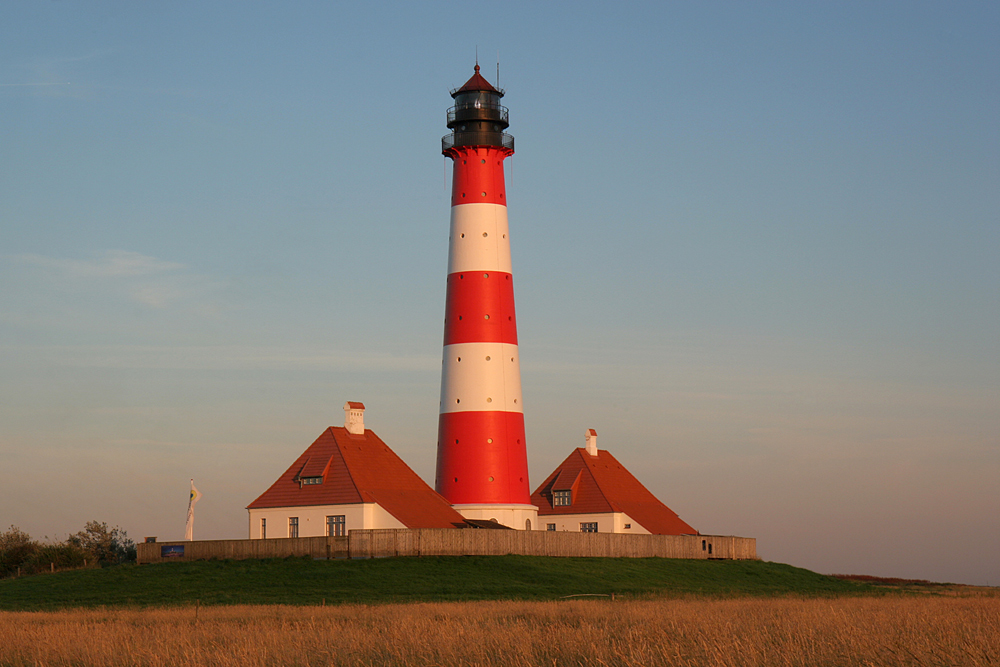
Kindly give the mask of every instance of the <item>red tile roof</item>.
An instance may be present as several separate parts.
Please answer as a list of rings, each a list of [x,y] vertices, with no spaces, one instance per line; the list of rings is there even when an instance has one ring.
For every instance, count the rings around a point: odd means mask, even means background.
[[[696,530],[685,522],[674,512],[655,497],[623,466],[607,450],[599,450],[596,457],[588,454],[585,448],[576,448],[536,490],[531,497],[531,502],[539,507],[539,516],[574,514],[591,514],[623,512],[651,533],[671,535],[696,534]],[[552,492],[556,490],[568,490],[572,488],[571,505],[554,507],[552,503]]]
[[[367,503],[376,503],[409,528],[449,528],[464,525],[464,519],[446,500],[427,485],[376,435],[368,428],[363,435],[350,434],[344,427],[330,427],[319,436],[278,479],[271,487],[249,505],[248,509]],[[323,475],[323,484],[300,485],[298,477],[317,477]]]

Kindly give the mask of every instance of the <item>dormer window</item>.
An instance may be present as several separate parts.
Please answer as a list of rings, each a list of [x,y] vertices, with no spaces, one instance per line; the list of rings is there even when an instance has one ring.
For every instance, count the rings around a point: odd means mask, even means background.
[[[558,490],[553,492],[553,506],[567,506],[571,505],[571,490]]]
[[[323,476],[316,476],[312,477],[301,477],[300,480],[301,485],[315,485],[322,484],[323,480]]]

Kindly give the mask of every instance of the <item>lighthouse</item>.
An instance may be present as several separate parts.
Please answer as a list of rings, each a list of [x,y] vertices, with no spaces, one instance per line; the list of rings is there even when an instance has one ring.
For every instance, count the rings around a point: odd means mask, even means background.
[[[452,132],[442,139],[442,153],[454,161],[436,476],[435,488],[467,519],[489,520],[516,529],[537,529],[537,508],[530,499],[504,171],[503,161],[514,153],[514,138],[505,132],[509,124],[507,108],[499,103],[504,94],[482,76],[477,63],[473,75],[464,85],[450,92],[455,104],[447,111],[447,126]]]

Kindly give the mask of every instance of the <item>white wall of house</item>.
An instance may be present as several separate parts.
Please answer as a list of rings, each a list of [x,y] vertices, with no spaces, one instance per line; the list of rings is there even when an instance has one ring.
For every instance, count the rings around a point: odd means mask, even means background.
[[[552,515],[538,515],[537,530],[548,530],[548,524],[555,524],[557,531],[580,532],[582,523],[598,523],[598,532],[609,533],[642,534],[650,534],[650,532],[626,514],[619,512],[614,513],[582,514]]]
[[[345,516],[345,532],[354,529],[407,528],[403,524],[379,505],[374,503],[361,503],[356,504],[253,509],[249,510],[249,539],[261,539],[262,518],[266,520],[266,538],[289,538],[289,518],[298,517],[299,537],[318,537],[326,535],[326,517],[341,515]]]
[[[451,506],[466,519],[491,520],[508,527],[519,530],[532,530],[537,528],[538,518],[538,509],[535,505],[525,504],[514,504],[510,505],[498,504],[462,504]]]

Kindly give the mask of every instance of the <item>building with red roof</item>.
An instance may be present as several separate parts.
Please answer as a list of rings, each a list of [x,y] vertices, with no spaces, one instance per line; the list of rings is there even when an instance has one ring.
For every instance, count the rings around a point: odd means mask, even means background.
[[[348,535],[347,530],[383,528],[450,528],[468,525],[443,497],[434,491],[371,430],[363,427],[364,404],[349,401],[345,406],[345,427],[328,427],[266,491],[248,506],[251,539]]]
[[[597,450],[597,433],[593,428],[586,431],[586,447],[575,449],[532,494],[531,501],[538,507],[539,527],[549,530],[674,535],[694,534],[698,532],[652,494],[619,462],[607,451]]]

